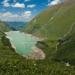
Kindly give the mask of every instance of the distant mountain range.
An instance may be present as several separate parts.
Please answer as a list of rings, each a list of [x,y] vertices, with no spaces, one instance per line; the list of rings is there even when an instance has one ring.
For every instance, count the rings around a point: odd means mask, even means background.
[[[5,22],[7,26],[13,30],[19,30],[24,27],[26,27],[24,26],[28,23],[24,22]]]

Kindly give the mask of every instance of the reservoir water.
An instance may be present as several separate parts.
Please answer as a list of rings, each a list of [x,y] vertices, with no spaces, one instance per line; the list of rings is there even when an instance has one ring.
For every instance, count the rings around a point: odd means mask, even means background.
[[[26,34],[22,32],[18,31],[9,31],[11,32],[6,32],[7,36],[7,38],[9,38],[12,45],[14,45],[16,52],[20,54],[21,55],[27,55],[31,53],[32,51],[33,46],[34,47],[37,42],[38,40],[39,42],[39,39],[29,34]]]

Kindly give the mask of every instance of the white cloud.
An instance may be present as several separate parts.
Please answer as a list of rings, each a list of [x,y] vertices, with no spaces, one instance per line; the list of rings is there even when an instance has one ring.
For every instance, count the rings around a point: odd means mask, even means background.
[[[7,12],[5,13],[0,13],[0,16],[5,17],[17,17],[19,15],[15,14],[10,13],[12,12]]]
[[[33,8],[37,5],[34,4],[30,4],[32,5],[27,5],[28,8]]]
[[[9,7],[11,5],[7,2],[10,0],[4,0],[2,3],[4,7]]]
[[[9,6],[19,8],[25,8],[25,4],[24,3],[20,3],[15,1],[18,1],[16,0],[13,1],[15,2],[17,3],[13,4],[9,4],[9,1],[8,3],[9,0],[4,0],[2,3],[4,7],[11,7]]]
[[[32,13],[31,11],[26,11],[24,12],[20,15],[18,14],[14,14],[10,12],[0,13],[0,20],[5,21],[28,21],[32,19],[30,17]]]
[[[22,14],[27,18],[29,18],[31,16],[32,12],[30,11],[26,11]]]
[[[55,5],[62,2],[60,1],[62,0],[53,0],[52,2],[48,3],[48,6]]]
[[[10,6],[13,6],[11,7],[21,8],[25,8],[25,5],[22,3],[17,3]]]

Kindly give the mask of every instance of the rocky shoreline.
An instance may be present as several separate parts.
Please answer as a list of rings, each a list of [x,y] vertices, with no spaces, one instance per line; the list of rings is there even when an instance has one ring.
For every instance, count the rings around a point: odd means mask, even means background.
[[[42,60],[45,59],[46,56],[44,52],[39,48],[35,45],[35,46],[32,47],[32,52],[26,55],[21,55],[27,59]],[[6,42],[6,44],[9,48],[14,50],[16,53],[16,48],[14,44],[10,41],[12,41],[12,38],[6,35],[6,37],[5,35],[2,39],[5,45]],[[30,36],[33,36],[29,34],[27,34]],[[37,38],[38,40],[40,39],[38,38]],[[34,37],[36,38],[35,35]]]
[[[35,46],[33,47],[32,48],[32,53],[26,56],[24,55],[22,55],[28,59],[30,59],[41,60],[45,59],[46,55],[45,54],[42,50]]]

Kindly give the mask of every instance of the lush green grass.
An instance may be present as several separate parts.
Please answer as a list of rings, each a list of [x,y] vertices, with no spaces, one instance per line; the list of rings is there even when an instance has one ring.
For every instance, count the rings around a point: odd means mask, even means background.
[[[61,45],[58,46],[58,49],[55,56],[56,60],[62,61],[61,60],[71,63],[71,64],[75,64],[75,25],[74,25],[70,33],[65,37],[62,38],[65,39],[66,39]],[[67,39],[65,38],[69,38]]]
[[[68,74],[74,75],[75,73],[75,67],[74,66],[70,66],[68,67],[63,63],[56,62],[51,60],[50,57],[50,52],[52,51],[49,50],[44,52],[47,52],[47,56],[45,60],[36,60],[38,61],[32,60],[28,60],[20,56],[13,51],[9,49],[10,48],[3,46],[1,43],[0,45],[0,75],[70,75]]]
[[[4,34],[2,33],[1,32],[6,32],[10,30],[4,23],[0,21],[0,29],[1,33],[0,31],[0,37]]]
[[[57,5],[58,6],[54,6],[47,9],[43,12],[37,16],[30,22],[26,28],[22,28],[24,29],[21,31],[27,32],[39,37],[45,38],[47,39],[41,42],[43,42],[47,45],[49,46],[47,46],[43,45],[43,48],[42,48],[46,54],[47,56],[48,61],[49,59],[52,60],[52,58],[57,60],[60,61],[70,62],[70,64],[75,65],[75,27],[74,25],[73,30],[63,39],[68,39],[66,38],[70,37],[67,41],[65,40],[58,48],[56,52],[56,46],[58,42],[58,39],[61,38],[62,38],[62,41],[64,36],[68,31],[69,31],[73,23],[75,23],[75,1],[73,0],[71,1],[69,0],[69,2]],[[50,17],[52,17],[55,12],[57,12],[58,10],[58,12],[54,19],[47,24],[48,21]],[[60,75],[66,75],[64,74],[57,74]],[[39,44],[36,45],[39,46]]]
[[[58,62],[52,61],[50,56],[51,54],[51,50],[47,49],[47,50],[48,51],[44,50],[47,55],[45,60],[36,60],[38,61],[32,60],[28,60],[22,57],[10,49],[6,46],[3,45],[0,39],[0,75],[67,75],[71,74],[71,75],[75,74],[75,67],[74,66],[66,67],[64,63],[60,63]],[[53,49],[52,47],[51,49]]]
[[[29,26],[22,30],[28,32],[28,33],[32,33],[32,34],[37,36],[40,37],[46,38],[47,39],[43,41],[48,45],[48,49],[49,51],[51,46],[52,47],[56,48],[56,44],[58,43],[58,39],[63,37],[69,30],[71,27],[74,22],[75,24],[75,1],[74,0],[70,1],[69,1],[65,3],[61,4],[51,7],[50,7],[40,14],[33,19],[28,25]],[[75,49],[69,48],[70,47],[72,47],[72,45],[69,45],[69,47],[68,46],[62,47],[64,46],[60,47],[63,49],[59,51],[63,51],[63,55],[62,53],[63,57],[66,58],[64,57],[65,51],[67,56],[67,49],[70,49],[69,54],[70,52],[73,53],[73,54],[70,55],[75,55],[74,54],[74,52],[71,52],[73,50],[74,51]],[[55,18],[47,24],[47,23],[49,19],[50,18],[54,15],[56,14]],[[53,53],[54,55],[56,51],[56,49],[53,49],[53,51],[51,50]],[[46,50],[46,47],[43,48]],[[60,54],[58,57],[62,54],[61,53]],[[75,39],[71,40],[74,41],[74,40]],[[69,43],[72,44],[72,42]],[[73,45],[75,45],[74,42]],[[73,37],[75,36],[70,36]],[[73,32],[75,32],[74,30]],[[73,35],[75,35],[74,33]],[[72,57],[74,56],[70,56]],[[56,13],[57,12],[59,13]]]
[[[34,18],[28,25],[25,29],[22,30],[25,31],[29,33],[31,33],[37,36],[41,36],[42,37],[43,36],[49,38],[47,37],[51,38],[55,38],[54,39],[61,37],[67,32],[71,25],[75,20],[75,3],[68,3],[70,4],[67,3],[65,4],[59,5],[52,7],[50,7],[47,9],[42,13]],[[59,9],[59,11],[57,15],[56,15],[54,19],[45,26],[45,25],[48,21]],[[36,23],[35,21],[36,19]]]
[[[44,12],[37,16],[36,17],[36,21],[34,24],[35,18],[31,21],[26,29],[24,27],[23,31],[30,33],[32,33],[34,35],[45,38],[46,37],[47,39],[42,42],[46,44],[42,46],[44,47],[42,48],[46,55],[46,59],[42,60],[28,60],[19,55],[14,51],[13,51],[8,47],[3,45],[2,41],[1,40],[0,38],[0,75],[75,75],[75,66],[74,66],[75,64],[70,66],[66,66],[64,62],[58,62],[52,59],[53,58],[57,60],[64,60],[64,59],[68,61],[69,61],[69,59],[72,64],[75,60],[75,46],[74,48],[75,43],[75,39],[73,38],[75,38],[74,33],[75,31],[73,30],[70,36],[72,37],[70,41],[63,45],[57,48],[59,49],[56,52],[56,47],[57,41],[60,37],[64,37],[63,36],[69,29],[71,25],[75,20],[75,3],[74,2],[70,3],[67,3],[60,5],[49,8]],[[59,10],[59,14],[55,17],[53,21],[47,25],[48,26],[43,27],[45,23],[49,20],[49,16],[50,18],[60,7],[61,6],[62,6],[60,12]],[[9,30],[11,29],[9,29],[2,23],[0,23],[0,27],[1,31],[5,31],[4,32]],[[0,37],[4,36],[1,33],[0,32]],[[69,35],[65,37],[66,39]]]
[[[55,49],[54,44],[52,46],[52,43],[50,47],[49,45],[49,50],[47,47],[46,50],[43,51],[46,53],[46,59],[44,60],[28,60],[24,58],[16,53],[14,52],[16,51],[12,51],[9,47],[3,45],[2,41],[1,40],[0,38],[0,75],[70,75],[68,74],[74,75],[75,73],[75,67],[74,66],[70,66],[70,67],[65,66],[65,64],[63,63],[56,62],[51,60],[51,57],[53,52],[50,52]],[[11,30],[9,29],[4,28],[6,29],[2,30],[2,31],[6,32],[5,31]],[[0,37],[4,36],[2,35],[2,33]],[[55,44],[55,41],[54,42]]]
[[[5,31],[3,32],[7,31],[11,30],[5,25],[6,24],[0,21],[0,31]]]

